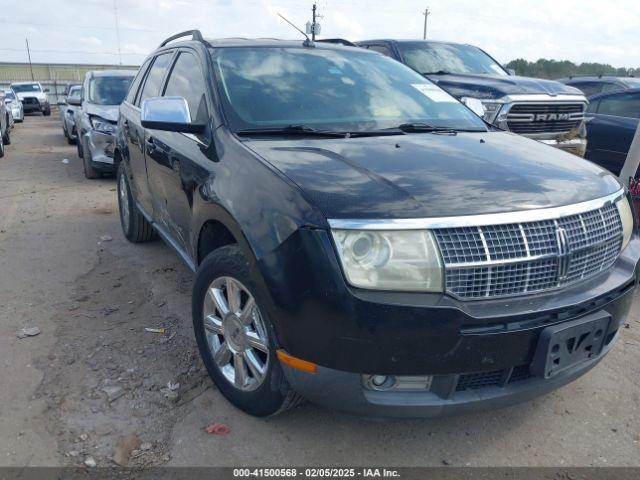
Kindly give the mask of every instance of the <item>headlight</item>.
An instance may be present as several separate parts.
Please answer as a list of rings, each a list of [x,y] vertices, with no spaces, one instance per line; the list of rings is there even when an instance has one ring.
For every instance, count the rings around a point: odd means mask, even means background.
[[[484,112],[483,117],[484,120],[490,123],[494,122],[501,108],[502,104],[497,102],[482,101],[482,104]]]
[[[116,125],[113,124],[101,118],[97,117],[90,117],[91,124],[93,129],[101,133],[113,135],[116,131]]]
[[[623,237],[622,250],[626,247],[630,240],[633,230],[634,223],[632,210],[628,200],[625,196],[618,201],[616,205],[622,222],[623,230]]]
[[[348,282],[353,286],[367,289],[436,292],[443,292],[443,271],[438,248],[431,232],[422,230],[392,231],[333,230],[332,234],[337,247],[339,257]]]

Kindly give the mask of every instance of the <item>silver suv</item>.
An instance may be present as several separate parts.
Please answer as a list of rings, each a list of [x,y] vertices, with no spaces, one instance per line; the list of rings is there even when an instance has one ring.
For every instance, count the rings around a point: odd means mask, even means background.
[[[13,83],[9,86],[16,94],[23,105],[24,111],[26,113],[36,111],[42,112],[44,116],[49,116],[51,112],[50,104],[48,98],[48,89],[44,89],[40,83],[31,81],[33,82],[19,82]]]
[[[78,149],[78,154],[83,160],[84,172],[87,179],[97,179],[101,173],[115,173],[113,154],[117,120],[120,106],[128,91],[136,71],[119,70],[87,71],[82,88],[81,98],[77,101],[72,97],[67,100],[70,105],[82,106],[76,113],[75,123],[78,135],[77,143]]]

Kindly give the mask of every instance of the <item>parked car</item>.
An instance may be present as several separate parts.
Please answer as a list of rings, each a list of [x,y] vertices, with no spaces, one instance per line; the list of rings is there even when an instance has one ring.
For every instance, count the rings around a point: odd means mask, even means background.
[[[5,98],[5,102],[10,113],[14,121],[19,123],[24,120],[24,113],[22,104],[13,90],[9,89],[4,91]]]
[[[5,146],[11,144],[10,135],[10,114],[4,99],[4,91],[0,90],[0,158],[4,157],[5,151]]]
[[[632,141],[640,121],[640,88],[601,94],[591,97],[587,115],[588,119],[587,128],[589,141],[585,158],[596,163],[617,175],[619,175],[628,153]]]
[[[486,121],[506,130],[514,132],[573,153],[580,156],[584,155],[586,143],[586,134],[583,117],[588,102],[580,90],[555,81],[516,76],[502,67],[498,62],[480,48],[470,45],[430,41],[394,40],[383,39],[358,42],[360,46],[386,55],[407,65],[431,80],[452,95],[472,107],[480,101],[482,105],[477,111]]]
[[[11,84],[10,87],[16,94],[23,105],[23,109],[25,113],[37,111],[42,112],[44,116],[49,116],[51,112],[50,106],[47,93],[49,89],[43,89],[42,85],[38,82],[17,82]]]
[[[558,79],[558,81],[579,89],[588,97],[590,97],[596,94],[640,88],[640,78],[630,77],[621,77],[597,75],[599,76],[574,76]]]
[[[81,85],[73,85],[69,87],[67,95],[67,100],[59,103],[59,110],[63,133],[69,144],[75,144],[77,139],[77,131],[75,121],[75,117],[80,107],[78,105],[81,101]],[[72,103],[68,103],[70,99]]]
[[[81,91],[81,99],[69,98],[68,103],[73,106],[80,106],[75,115],[75,122],[78,135],[77,144],[78,154],[83,160],[85,178],[94,179],[105,173],[115,173],[115,169],[113,156],[116,127],[119,106],[127,94],[132,80],[136,72],[125,70],[102,70],[87,72]]]
[[[210,376],[224,396],[243,411],[260,416],[281,413],[304,398],[338,409],[376,415],[437,415],[512,404],[558,388],[589,371],[611,350],[629,311],[635,288],[640,248],[627,195],[615,176],[591,163],[538,142],[491,127],[438,86],[402,64],[360,48],[308,42],[239,39],[205,40],[197,30],[170,37],[143,63],[120,110],[115,151],[120,219],[125,238],[139,243],[161,236],[196,274],[192,299],[193,326],[199,350]]]

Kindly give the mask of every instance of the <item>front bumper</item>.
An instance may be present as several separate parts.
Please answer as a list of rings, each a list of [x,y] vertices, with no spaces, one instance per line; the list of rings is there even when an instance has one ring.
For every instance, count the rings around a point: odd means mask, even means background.
[[[16,106],[11,108],[11,113],[15,121],[23,121],[24,117],[24,116],[23,112],[21,108]]]
[[[583,138],[575,138],[562,140],[557,139],[543,140],[538,140],[543,143],[560,149],[581,157],[584,157],[586,150],[587,143],[587,139]]]
[[[446,295],[434,294],[377,292],[357,290],[345,284],[329,238],[324,230],[299,231],[282,249],[263,259],[271,265],[280,265],[276,277],[266,278],[276,305],[269,309],[269,317],[277,319],[276,330],[279,346],[294,356],[319,365],[316,375],[300,372],[284,366],[287,378],[295,389],[314,402],[343,410],[385,416],[432,416],[506,405],[526,400],[559,387],[587,372],[611,349],[630,309],[638,277],[637,268],[640,257],[640,239],[635,234],[612,268],[590,279],[559,291],[536,295],[497,300],[460,301]],[[605,334],[606,344],[600,355],[547,380],[533,376],[529,370],[542,331],[547,327],[583,317],[603,310],[612,317]],[[372,391],[365,387],[362,375],[431,376],[433,381],[427,392]]]
[[[50,106],[49,105],[48,102],[41,101],[35,97],[26,97],[22,99],[23,108],[24,112],[43,111]]]
[[[114,172],[115,170],[113,155],[114,154],[115,136],[113,135],[102,133],[95,130],[90,130],[84,134],[83,148],[89,149],[91,166],[97,170],[105,172]]]

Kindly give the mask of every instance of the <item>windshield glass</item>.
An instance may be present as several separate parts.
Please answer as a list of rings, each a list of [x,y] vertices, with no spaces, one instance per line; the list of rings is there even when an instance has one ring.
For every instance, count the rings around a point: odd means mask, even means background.
[[[405,64],[423,74],[441,72],[460,74],[478,74],[509,75],[502,67],[484,52],[476,47],[465,45],[430,43],[419,42],[411,43],[398,42],[398,48]]]
[[[255,48],[220,48],[215,59],[221,86],[224,107],[233,129],[272,128],[294,125],[310,125],[317,129],[344,131],[374,130],[395,127],[402,123],[421,122],[436,126],[464,129],[486,130],[484,123],[474,114],[451,96],[432,83],[401,64],[384,56],[365,51],[275,47]]]
[[[39,84],[20,84],[16,85],[12,85],[11,87],[16,93],[35,92],[41,92],[42,90]]]
[[[101,105],[119,105],[124,99],[127,93],[133,77],[117,76],[112,77],[95,77],[90,81],[89,86],[88,99],[90,103]]]
[[[10,100],[14,100],[15,98],[15,97],[14,93],[10,90],[4,92],[5,96],[6,99]]]

